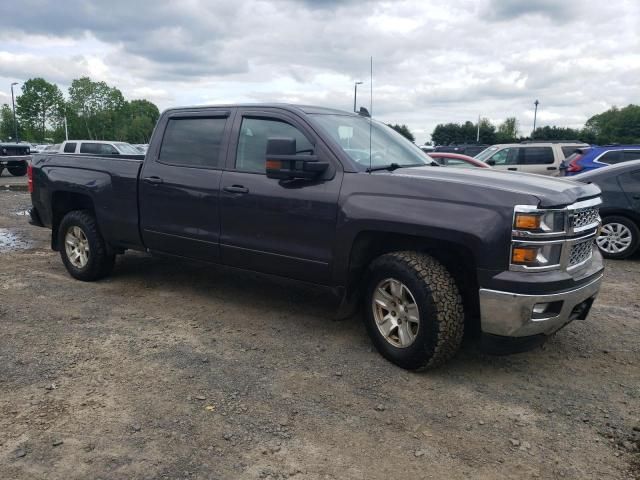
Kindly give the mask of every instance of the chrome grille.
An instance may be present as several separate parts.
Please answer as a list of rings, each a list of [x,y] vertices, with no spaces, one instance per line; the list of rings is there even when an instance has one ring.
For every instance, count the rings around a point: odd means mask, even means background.
[[[592,256],[593,238],[588,240],[574,245],[571,248],[569,260],[569,267],[575,266],[584,262],[588,260]]]
[[[577,210],[573,213],[573,220],[572,225],[574,230],[598,223],[600,219],[599,216],[599,212],[597,207],[590,207]]]

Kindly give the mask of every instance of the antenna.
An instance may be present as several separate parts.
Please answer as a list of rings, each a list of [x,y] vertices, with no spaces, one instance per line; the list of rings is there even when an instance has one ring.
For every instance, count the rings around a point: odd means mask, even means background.
[[[373,58],[371,55],[370,60],[370,107],[369,112],[370,116],[369,121],[370,132],[369,145],[369,158],[370,162],[369,173],[371,173],[372,163],[372,138],[373,106],[373,79],[372,81],[373,73]]]

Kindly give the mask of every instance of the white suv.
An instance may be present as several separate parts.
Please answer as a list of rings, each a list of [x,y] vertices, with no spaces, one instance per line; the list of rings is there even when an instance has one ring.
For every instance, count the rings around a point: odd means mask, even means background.
[[[75,154],[79,153],[83,154],[104,155],[139,155],[142,153],[130,144],[125,142],[116,142],[93,140],[69,140],[62,143],[59,150],[59,153]]]
[[[522,143],[492,145],[474,157],[483,161],[497,169],[556,176],[560,175],[560,167],[563,160],[570,155],[578,148],[588,147],[590,145],[580,142],[561,141],[557,142],[531,142],[527,141]]]

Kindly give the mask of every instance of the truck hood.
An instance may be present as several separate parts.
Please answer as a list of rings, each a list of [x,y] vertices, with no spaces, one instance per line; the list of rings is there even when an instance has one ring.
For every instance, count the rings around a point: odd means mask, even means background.
[[[561,207],[589,198],[597,196],[601,193],[597,186],[554,177],[532,174],[513,172],[507,172],[494,169],[476,168],[454,168],[427,166],[423,167],[401,168],[391,172],[382,172],[389,175],[419,178],[440,182],[449,182],[453,184],[474,186],[484,188],[518,193],[526,195],[532,195],[538,198],[540,208]]]

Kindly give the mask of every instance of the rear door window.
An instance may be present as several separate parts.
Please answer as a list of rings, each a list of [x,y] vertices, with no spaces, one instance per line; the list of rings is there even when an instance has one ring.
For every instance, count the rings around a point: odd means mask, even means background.
[[[613,164],[620,163],[622,160],[622,153],[624,153],[620,150],[613,150],[608,152],[607,152],[599,158],[599,162],[609,164]]]
[[[74,153],[76,148],[76,143],[66,143],[64,148],[64,152],[67,153]]]
[[[83,142],[80,146],[80,153],[87,154],[96,154],[100,153],[99,150],[99,144],[95,143]]]
[[[554,155],[551,147],[527,147],[525,148],[521,148],[518,163],[524,165],[554,164]]]
[[[202,168],[222,168],[223,160],[221,156],[224,130],[227,121],[226,117],[199,117],[195,118],[169,118],[162,142],[158,162],[172,165]]]
[[[634,150],[636,151],[629,150],[623,152],[623,161],[637,160],[640,159],[640,150]]]
[[[500,150],[489,158],[494,161],[496,165],[511,165],[517,163],[518,153],[519,147],[508,147]]]

